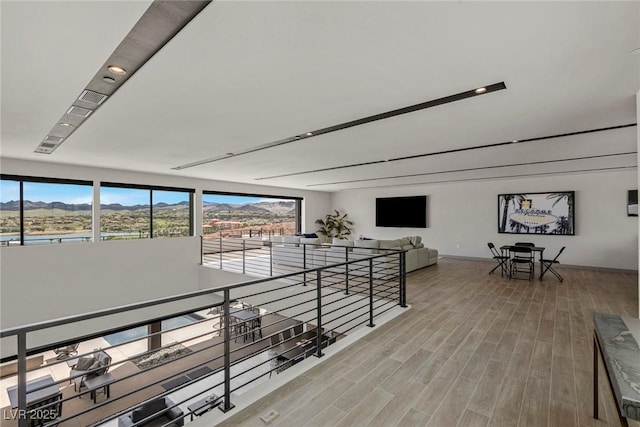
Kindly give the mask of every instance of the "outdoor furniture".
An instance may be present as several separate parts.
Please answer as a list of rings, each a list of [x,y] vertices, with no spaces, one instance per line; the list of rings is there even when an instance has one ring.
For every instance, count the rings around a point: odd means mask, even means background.
[[[27,402],[27,419],[29,426],[34,426],[46,424],[62,416],[62,394],[58,385],[50,374],[42,377],[36,378],[26,382],[27,396],[26,394]],[[18,389],[17,385],[6,388],[11,407],[18,408]]]
[[[74,356],[78,354],[78,352],[79,342],[63,347],[54,349],[53,351],[57,356],[56,358],[59,360],[65,359],[71,356]]]
[[[183,412],[170,398],[165,396],[151,400],[131,412],[119,417],[118,422],[119,427],[143,426],[147,427],[164,426],[170,424],[180,426],[184,426]],[[148,421],[140,422],[148,418]]]
[[[218,406],[222,403],[223,399],[215,394],[212,394],[195,402],[187,406],[187,408],[190,414],[190,420],[193,421],[194,417],[199,416],[205,413]]]
[[[562,253],[566,247],[562,247],[554,259],[549,260],[547,259],[540,259],[541,267],[541,272],[539,280],[542,281],[544,275],[548,271],[555,275],[562,283],[564,278],[552,267],[556,264],[559,264],[558,258]]]
[[[115,378],[109,373],[105,373],[105,374],[90,378],[85,380],[85,385],[90,392],[90,395],[94,403],[96,403],[97,397],[97,393],[101,391],[105,394],[107,399],[110,398],[110,387],[111,383],[115,382]]]
[[[97,349],[91,356],[78,358],[76,364],[71,368],[70,375],[70,381],[73,381],[74,385],[74,390],[79,392],[85,384],[86,380],[106,374],[109,370],[112,358],[104,351]]]
[[[261,316],[252,309],[232,307],[230,310],[230,325],[236,324],[236,341],[239,335],[243,335],[243,342],[247,341],[249,334],[251,334],[252,340],[255,338],[255,330],[251,327],[253,322]]]

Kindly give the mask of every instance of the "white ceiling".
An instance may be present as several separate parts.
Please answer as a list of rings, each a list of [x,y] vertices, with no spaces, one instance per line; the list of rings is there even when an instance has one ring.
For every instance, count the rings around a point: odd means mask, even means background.
[[[401,2],[214,2],[207,7],[112,96],[50,156],[33,152],[149,6],[151,2],[125,1],[1,1],[2,26],[2,157],[85,165],[296,188],[330,191],[355,188],[543,174],[588,170],[611,170],[637,167],[635,127],[334,170],[258,180],[272,176],[629,124],[636,123],[635,98],[640,79],[640,56],[629,53],[640,46],[640,3],[636,2]],[[508,89],[178,171],[174,167],[287,138],[310,131],[401,108],[503,81]],[[569,160],[618,153],[632,154]]]

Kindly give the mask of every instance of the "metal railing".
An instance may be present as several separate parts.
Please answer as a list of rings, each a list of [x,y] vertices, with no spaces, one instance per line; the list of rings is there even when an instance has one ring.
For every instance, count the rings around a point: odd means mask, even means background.
[[[83,425],[96,425],[130,415],[132,411],[160,398],[170,397],[171,407],[179,410],[187,423],[190,415],[201,415],[203,397],[215,394],[218,398],[205,404],[206,409],[217,405],[224,412],[232,410],[234,396],[262,383],[308,357],[323,357],[323,349],[361,327],[375,327],[375,318],[397,307],[406,307],[404,251],[392,251],[382,254],[354,254],[331,247],[307,247],[303,245],[283,251],[273,264],[270,259],[268,268],[293,270],[288,273],[75,316],[2,330],[0,336],[1,340],[15,339],[17,348],[17,406],[9,414],[21,427],[28,425],[35,415],[52,415],[50,421],[40,419],[43,425],[52,426],[76,419]],[[135,339],[102,346],[100,350],[110,355],[125,354],[109,363],[106,384],[92,389],[81,386],[91,373],[105,375],[104,366],[91,368],[87,371],[70,370],[68,376],[54,378],[45,384],[28,387],[27,376],[33,377],[38,371],[66,363],[71,368],[80,358],[94,356],[97,350],[85,349],[71,359],[49,362],[43,367],[27,369],[27,357],[67,344],[73,340],[28,346],[29,336],[54,328],[67,327],[82,330],[84,322],[103,318],[106,325],[110,316],[121,315],[189,299],[213,295],[218,301],[214,303],[194,302],[175,316],[201,311],[201,318],[188,325],[162,329],[160,322],[171,316],[145,317],[132,324],[115,328],[93,329],[77,340],[97,339],[137,327],[147,327],[147,332]],[[52,381],[55,388],[74,386],[74,391],[35,401],[30,397],[40,392],[45,393]],[[244,241],[242,269],[251,269],[250,265],[264,266],[264,260],[254,258]],[[95,392],[108,391],[98,402],[84,406],[67,402],[89,394],[96,400]],[[147,351],[130,355],[126,352],[137,342],[147,341]],[[176,348],[188,348],[167,360],[157,352],[166,354]],[[141,364],[140,359],[155,358],[161,361],[149,366]],[[322,261],[326,264],[316,268],[304,268],[306,264]],[[274,245],[269,244],[259,249],[273,253]],[[142,425],[144,419],[131,425]],[[162,339],[171,341],[162,346]]]

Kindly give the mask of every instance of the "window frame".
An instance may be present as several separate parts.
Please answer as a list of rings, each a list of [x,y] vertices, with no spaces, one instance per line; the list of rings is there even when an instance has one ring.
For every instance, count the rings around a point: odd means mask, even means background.
[[[273,198],[274,199],[286,199],[295,201],[295,206],[296,212],[294,215],[296,233],[301,233],[302,227],[302,205],[303,197],[293,196],[274,195],[262,194],[248,193],[207,190],[202,190],[202,202],[204,202],[204,197],[207,195],[236,196],[247,197]],[[200,209],[203,210],[203,203],[201,203]]]
[[[27,182],[32,183],[55,184],[82,185],[91,186],[93,189],[93,181],[72,179],[44,177],[28,176],[8,174],[0,174],[0,181],[13,181],[19,183],[19,219],[20,239],[19,246],[25,246],[24,217],[24,183]],[[93,205],[93,199],[92,201],[92,207]]]
[[[99,184],[100,188],[104,187],[113,188],[118,188],[142,190],[149,190],[149,239],[160,238],[165,238],[163,237],[154,237],[153,222],[153,191],[163,191],[170,192],[187,193],[189,197],[189,235],[181,237],[194,237],[194,201],[195,189],[191,188],[175,187],[153,185],[137,184],[110,182],[112,181],[101,181]],[[100,225],[100,236],[102,236],[102,228]]]

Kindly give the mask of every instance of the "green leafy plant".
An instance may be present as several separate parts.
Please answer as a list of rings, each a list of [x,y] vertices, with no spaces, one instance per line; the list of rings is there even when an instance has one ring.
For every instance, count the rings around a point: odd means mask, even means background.
[[[348,214],[342,214],[336,209],[333,214],[327,214],[324,218],[315,220],[315,223],[320,227],[315,231],[329,239],[333,237],[340,239],[344,239],[352,233],[353,222],[348,219]]]

